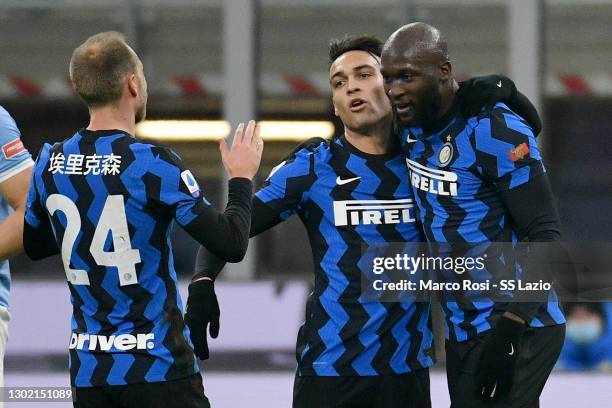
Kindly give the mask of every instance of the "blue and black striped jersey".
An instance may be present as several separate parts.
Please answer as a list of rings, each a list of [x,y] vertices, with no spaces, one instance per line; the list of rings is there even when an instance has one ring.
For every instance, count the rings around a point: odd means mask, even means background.
[[[45,233],[56,240],[61,252],[73,304],[72,333],[69,346],[71,381],[74,386],[83,387],[166,381],[191,375],[199,371],[183,318],[183,306],[178,290],[171,246],[171,234],[174,219],[182,226],[188,226],[209,206],[192,174],[183,167],[178,156],[169,150],[139,141],[123,131],[92,131],[82,130],[69,139],[53,145],[45,144],[37,160],[27,203],[26,223],[38,236]]]
[[[304,224],[310,241],[315,270],[314,287],[306,306],[305,321],[298,334],[297,355],[299,374],[305,376],[371,376],[404,373],[433,365],[433,348],[428,303],[365,301],[361,286],[361,277],[372,273],[363,269],[367,263],[362,261],[362,245],[392,242],[419,242],[420,234],[416,221],[414,198],[408,184],[407,171],[401,154],[372,155],[361,152],[352,146],[342,137],[313,148],[302,149],[274,169],[264,185],[256,194],[256,199],[284,220],[296,213]]]
[[[545,170],[534,135],[525,121],[514,113],[504,104],[498,103],[490,114],[484,112],[465,121],[460,114],[448,114],[441,129],[428,134],[421,128],[406,128],[400,136],[410,175],[410,180],[418,207],[418,212],[428,243],[462,243],[477,244],[497,242],[518,242],[518,234],[498,192],[517,187],[543,174]],[[503,310],[504,304],[494,302],[481,293],[473,295],[474,301],[467,297],[445,301],[443,305],[446,316],[448,338],[457,341],[464,341],[491,328],[490,316],[494,310]],[[564,317],[554,294],[551,290],[548,303],[543,304],[530,326],[538,327],[564,323]],[[516,257],[507,253],[499,253],[499,260],[511,268],[512,279],[519,279],[521,269]]]

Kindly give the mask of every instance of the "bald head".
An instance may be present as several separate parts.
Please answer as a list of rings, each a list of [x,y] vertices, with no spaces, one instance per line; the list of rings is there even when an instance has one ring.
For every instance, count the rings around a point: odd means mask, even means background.
[[[384,46],[383,52],[391,56],[397,56],[402,55],[411,59],[422,60],[429,63],[438,64],[442,64],[449,61],[448,49],[447,44],[445,39],[437,28],[425,23],[419,22],[408,24],[403,26],[390,35]]]
[[[446,112],[452,104],[456,87],[456,83],[452,75],[452,67],[449,60],[447,44],[444,38],[438,29],[425,23],[413,23],[401,27],[390,36],[384,45],[381,57],[381,70],[385,83],[385,89],[400,120],[405,126],[428,126],[432,124]]]

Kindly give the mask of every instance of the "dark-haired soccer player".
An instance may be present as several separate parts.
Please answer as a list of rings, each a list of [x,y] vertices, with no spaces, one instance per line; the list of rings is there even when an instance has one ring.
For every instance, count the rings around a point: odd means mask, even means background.
[[[382,71],[386,89],[404,130],[400,139],[405,151],[416,201],[426,237],[429,242],[454,244],[471,243],[515,242],[526,237],[531,242],[549,242],[559,240],[559,223],[550,186],[532,130],[524,120],[502,102],[471,117],[463,117],[459,112],[456,96],[458,85],[454,79],[445,40],[439,30],[424,23],[413,23],[400,28],[388,38],[382,54]],[[495,302],[485,293],[467,294],[462,298],[448,298],[444,304],[448,330],[447,353],[447,374],[452,407],[463,408],[490,407],[537,407],[539,396],[563,345],[565,319],[552,290],[547,302]],[[517,279],[521,270],[513,252],[505,252],[498,259],[510,272],[509,278]],[[529,279],[534,270],[523,264],[522,276]],[[530,244],[529,256],[540,254],[539,246]],[[488,269],[494,280],[498,270]]]
[[[380,67],[381,42],[375,38],[364,36],[347,38],[331,43],[329,74],[335,112],[344,123],[344,135],[329,141],[323,140],[311,141],[302,146],[274,169],[253,200],[251,236],[257,235],[297,213],[307,230],[314,263],[314,289],[307,302],[305,321],[299,332],[296,353],[298,368],[295,380],[293,407],[320,407],[430,407],[428,367],[434,363],[428,303],[398,302],[369,302],[362,299],[360,259],[363,244],[420,241],[420,235],[415,220],[413,197],[408,183],[406,167],[397,140],[393,135],[391,106],[384,92]],[[186,321],[190,328],[197,356],[208,358],[204,316],[198,312],[210,313],[217,307],[211,280],[224,266],[212,261],[201,249],[198,261],[200,273],[190,285]],[[216,337],[219,322],[213,319],[211,334]]]
[[[242,259],[247,248],[252,196],[252,178],[259,167],[262,147],[258,129],[252,121],[246,129],[239,125],[230,151],[223,141],[221,151],[224,165],[229,174],[229,202],[223,214],[211,207],[190,171],[184,168],[179,157],[168,149],[141,142],[134,138],[135,124],[145,118],[147,89],[142,63],[120,33],[108,32],[92,36],[75,50],[70,61],[70,77],[76,91],[89,107],[90,124],[62,142],[44,146],[36,162],[28,198],[24,229],[25,252],[34,260],[61,252],[73,306],[72,333],[69,346],[71,382],[75,388],[74,407],[209,407],[183,316],[170,240],[174,219],[194,238],[222,259],[235,262]]]
[[[361,291],[361,277],[368,274],[360,264],[362,245],[392,242],[419,242],[420,228],[415,221],[413,195],[408,183],[407,170],[392,128],[392,114],[379,71],[381,43],[375,37],[346,37],[331,44],[329,74],[335,112],[344,123],[344,135],[330,141],[312,140],[301,145],[276,167],[254,198],[251,237],[296,214],[301,218],[309,237],[315,269],[314,289],[306,306],[305,322],[298,334],[297,358],[298,368],[294,386],[293,407],[430,407],[428,367],[433,363],[432,336],[429,324],[429,304],[406,302],[375,302],[366,300]],[[219,328],[219,311],[212,282],[223,266],[200,249],[194,281],[190,286],[186,321],[190,328],[196,354],[203,359],[208,358],[206,327],[209,322],[211,335],[216,338]],[[487,81],[481,81],[482,91],[487,91]],[[484,100],[490,92],[477,92]]]

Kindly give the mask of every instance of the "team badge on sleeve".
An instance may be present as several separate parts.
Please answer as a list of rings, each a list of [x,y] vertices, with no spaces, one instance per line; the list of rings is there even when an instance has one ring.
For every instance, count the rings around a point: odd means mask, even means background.
[[[514,162],[515,162],[524,158],[529,152],[529,148],[527,144],[526,143],[522,143],[516,147],[509,152],[508,155],[510,159]]]
[[[2,146],[2,150],[5,158],[9,159],[13,157],[26,150],[20,138],[17,138]]]
[[[200,195],[200,189],[198,184],[196,180],[190,171],[191,170],[184,170],[181,174],[181,178],[185,184],[188,190],[193,197],[196,198]]]

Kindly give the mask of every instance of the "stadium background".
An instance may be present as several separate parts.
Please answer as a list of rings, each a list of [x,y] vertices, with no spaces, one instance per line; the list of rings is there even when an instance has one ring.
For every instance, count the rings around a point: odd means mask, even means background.
[[[87,123],[87,110],[71,90],[67,77],[68,62],[73,49],[92,33],[110,30],[122,31],[142,59],[149,86],[148,119],[242,120],[330,121],[338,134],[342,129],[333,115],[327,79],[327,45],[330,39],[349,34],[373,33],[383,39],[401,25],[411,21],[424,21],[439,27],[447,37],[455,74],[460,78],[489,73],[506,73],[538,104],[545,123],[540,141],[562,217],[565,241],[611,241],[612,158],[612,0],[467,0],[463,1],[267,0],[106,0],[0,0],[0,103],[16,118],[26,145],[34,156],[44,142],[62,140]],[[292,379],[294,342],[311,279],[310,250],[301,224],[294,218],[253,240],[247,262],[224,273],[226,279],[218,284],[222,318],[220,339],[212,342],[212,359],[204,364],[205,386],[215,407],[261,406],[289,407]],[[67,385],[66,350],[69,334],[68,293],[59,257],[34,264],[22,256],[11,261],[14,283],[10,336],[5,365],[7,385]],[[179,134],[164,132],[158,142],[176,149],[197,178],[209,199],[219,207],[224,204],[224,178],[215,136],[176,139]],[[605,407],[612,398],[611,375],[599,373],[569,374],[557,371],[544,391],[543,406]],[[174,243],[176,269],[182,279],[189,279],[197,245],[177,227]],[[259,183],[296,143],[290,133],[266,142]],[[441,363],[432,375],[433,406],[444,406],[447,398]],[[288,130],[306,126],[296,122]]]

